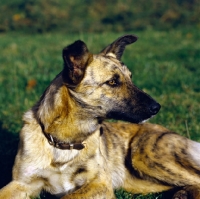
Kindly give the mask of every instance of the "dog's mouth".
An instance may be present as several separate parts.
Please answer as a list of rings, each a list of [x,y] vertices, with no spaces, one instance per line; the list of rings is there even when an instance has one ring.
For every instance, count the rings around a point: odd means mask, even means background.
[[[150,119],[154,117],[158,112],[160,108],[160,104],[155,112],[151,111],[150,111],[147,109],[138,109],[141,111],[136,110],[132,112],[133,111],[121,111],[113,110],[108,113],[106,117],[108,119],[112,119],[125,121],[138,124],[142,124],[146,122]]]
[[[132,116],[134,115],[127,114],[123,112],[117,112],[113,111],[108,113],[106,118],[109,119],[119,120],[123,121],[127,121],[127,122],[139,124],[144,123],[150,119],[150,118],[154,116],[144,117]]]
[[[153,115],[147,119],[144,120],[138,123],[139,124],[143,124],[147,122],[156,115]]]

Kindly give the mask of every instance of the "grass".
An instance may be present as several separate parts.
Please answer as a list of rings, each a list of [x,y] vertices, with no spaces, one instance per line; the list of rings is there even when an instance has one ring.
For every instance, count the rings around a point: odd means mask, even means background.
[[[200,70],[199,66],[200,60],[200,36],[197,29],[180,29],[166,32],[150,30],[141,32],[132,32],[140,37],[135,44],[128,46],[123,57],[123,60],[133,73],[133,82],[152,96],[163,106],[158,115],[151,120],[152,123],[159,123],[168,128],[194,140],[200,141],[199,127],[200,119]],[[62,63],[61,52],[63,47],[78,39],[84,40],[92,52],[97,53],[104,47],[115,39],[124,33],[80,34],[68,35],[60,33],[54,34],[48,33],[40,35],[28,35],[17,33],[0,34],[0,61],[1,65],[0,70],[0,159],[3,160],[0,164],[0,187],[4,186],[11,178],[11,169],[17,149],[18,139],[18,134],[22,126],[21,120],[23,113],[31,107],[38,99],[50,82],[62,69]],[[129,193],[120,190],[116,192],[117,198],[134,198]],[[154,195],[151,194],[147,196],[133,196],[138,199],[149,199],[162,198],[162,194]]]
[[[62,30],[68,33],[84,31],[95,32],[103,32],[106,30],[117,32],[132,30],[144,30],[150,27],[156,28],[159,30],[168,30],[172,28],[183,26],[188,27],[196,25],[198,26],[200,22],[199,16],[200,8],[200,2],[196,0],[171,0],[167,1],[153,0],[144,1],[146,0],[127,0],[105,1],[106,0],[99,1],[89,0],[85,1],[77,0],[70,1],[56,0],[48,1],[50,0],[8,0],[0,0],[0,31],[12,31],[14,30],[30,32],[45,32]]]

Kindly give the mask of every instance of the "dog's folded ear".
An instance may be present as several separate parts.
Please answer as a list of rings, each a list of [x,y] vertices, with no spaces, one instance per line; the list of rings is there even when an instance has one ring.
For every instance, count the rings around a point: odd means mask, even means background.
[[[81,81],[84,76],[85,71],[86,67],[92,60],[92,55],[88,50],[87,46],[86,45],[83,41],[77,40],[79,41],[76,41],[72,44],[64,48],[63,51],[64,68],[62,74],[63,80],[67,85],[76,86]]]
[[[135,42],[138,38],[134,35],[125,35],[121,37],[116,40],[108,46],[102,50],[100,54],[104,55],[113,56],[119,60],[120,60],[123,53],[125,49],[126,45],[128,45]]]

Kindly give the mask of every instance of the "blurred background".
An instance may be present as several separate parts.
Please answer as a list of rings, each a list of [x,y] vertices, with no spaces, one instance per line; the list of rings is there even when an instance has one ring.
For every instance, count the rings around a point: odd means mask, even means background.
[[[22,115],[36,103],[41,95],[52,80],[62,69],[63,63],[61,54],[62,48],[78,39],[82,39],[93,53],[97,53],[120,36],[124,34],[135,34],[140,38],[137,42],[127,47],[123,56],[122,60],[132,72],[134,84],[149,94],[161,104],[162,109],[150,122],[160,124],[189,138],[200,141],[200,41],[200,0],[169,0],[165,1],[157,0],[102,0],[98,1],[88,0],[0,0],[0,7],[0,177],[0,188],[11,180],[12,168],[17,150],[20,130],[23,124]],[[151,194],[147,196],[133,195],[119,189],[116,193],[117,199],[129,199],[133,198],[142,199],[170,199],[165,193]],[[51,198],[44,194],[40,198]]]
[[[167,30],[171,28],[176,28],[182,26],[200,26],[200,19],[199,15],[200,11],[200,2],[197,0],[169,0],[165,1],[155,0],[107,0],[96,1],[92,0],[75,0],[71,1],[55,0],[1,0],[0,5],[0,32],[15,31],[23,31],[33,33],[41,33],[51,31],[64,31],[68,33],[83,32],[125,31],[136,30],[144,30],[150,28],[155,28],[159,30]]]

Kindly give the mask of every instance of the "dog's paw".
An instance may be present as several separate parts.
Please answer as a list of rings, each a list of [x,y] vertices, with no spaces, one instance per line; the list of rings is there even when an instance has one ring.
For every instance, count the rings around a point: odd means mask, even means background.
[[[176,192],[172,198],[173,199],[189,199],[187,191],[183,190],[178,190],[180,191]]]

